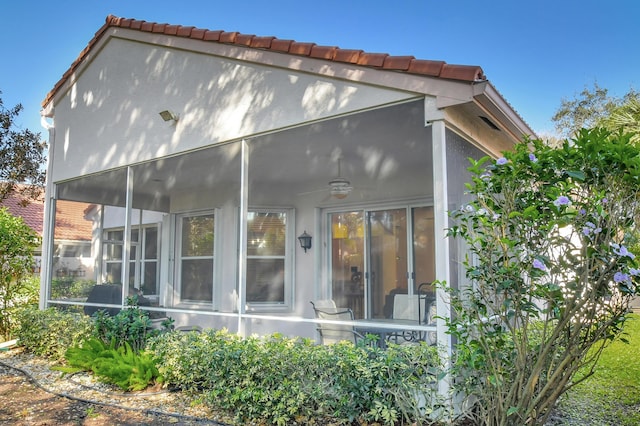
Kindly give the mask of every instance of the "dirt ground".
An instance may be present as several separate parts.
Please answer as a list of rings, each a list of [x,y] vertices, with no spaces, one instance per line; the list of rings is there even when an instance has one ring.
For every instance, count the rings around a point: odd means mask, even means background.
[[[196,422],[166,415],[149,414],[142,412],[113,407],[98,405],[70,399],[51,394],[38,387],[25,376],[15,370],[0,366],[0,425],[58,426],[63,425],[112,426],[119,425],[123,426],[170,425],[191,425],[218,424],[213,422]]]

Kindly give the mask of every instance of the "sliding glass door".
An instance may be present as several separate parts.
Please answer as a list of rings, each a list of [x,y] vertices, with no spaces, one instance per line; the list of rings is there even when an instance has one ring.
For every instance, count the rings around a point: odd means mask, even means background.
[[[356,318],[391,318],[393,313],[393,300],[395,294],[417,294],[419,284],[425,282],[431,283],[435,277],[433,252],[433,216],[431,207],[422,206],[384,209],[375,209],[344,211],[329,214],[330,232],[330,264],[331,296],[338,306],[352,309]],[[422,288],[430,290],[427,285]]]

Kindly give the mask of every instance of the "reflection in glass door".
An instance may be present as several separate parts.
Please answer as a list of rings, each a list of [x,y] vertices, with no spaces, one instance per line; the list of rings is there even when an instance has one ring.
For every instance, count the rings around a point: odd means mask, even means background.
[[[407,219],[406,208],[398,209],[370,211],[366,214],[367,219],[369,263],[366,276],[368,303],[366,317],[371,318],[380,318],[391,317],[393,306],[393,297],[386,297],[397,293],[407,293],[408,283],[407,270]]]
[[[365,289],[364,274],[364,245],[365,241],[364,222],[364,211],[350,211],[330,214],[331,270],[332,297],[338,307],[352,309],[356,318],[364,318],[364,293]]]
[[[395,294],[415,294],[420,283],[433,281],[434,274],[433,225],[432,207],[405,207],[393,209],[348,211],[329,214],[331,250],[330,251],[331,295],[338,307],[352,309],[356,318],[391,318],[393,314],[393,302]],[[423,290],[431,292],[430,286],[423,286]]]

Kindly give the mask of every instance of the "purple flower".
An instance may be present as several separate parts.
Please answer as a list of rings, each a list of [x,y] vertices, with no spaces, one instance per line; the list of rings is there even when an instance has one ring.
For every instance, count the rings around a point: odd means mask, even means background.
[[[629,271],[632,276],[636,276],[640,275],[640,269],[632,268],[631,267]]]
[[[586,210],[583,208],[579,210],[579,214],[583,216],[586,215]]]
[[[544,263],[538,259],[534,259],[532,264],[533,268],[538,269],[542,271],[546,271],[546,267]]]
[[[630,276],[627,274],[619,271],[614,274],[614,278],[613,278],[616,283],[620,283],[622,282],[629,281],[630,280]]]
[[[538,161],[537,157],[532,153],[530,153],[529,156],[530,161],[535,163],[536,162]]]
[[[602,203],[605,204],[609,203],[608,202],[608,197],[607,199],[606,197],[602,199]]]
[[[596,226],[594,223],[590,222],[586,222],[585,227],[583,227],[583,235],[588,236],[592,233],[597,234],[601,232],[602,228]]]
[[[629,252],[627,248],[625,246],[621,245],[613,244],[614,252],[617,255],[622,257],[626,256],[633,260],[635,257],[634,253]]]
[[[561,207],[559,206],[567,205],[567,206],[571,204],[571,200],[566,196],[562,195],[564,196],[560,196],[552,203],[557,207]]]
[[[504,157],[500,157],[502,158],[497,159],[496,164],[499,165],[503,165],[507,163],[509,161]]]

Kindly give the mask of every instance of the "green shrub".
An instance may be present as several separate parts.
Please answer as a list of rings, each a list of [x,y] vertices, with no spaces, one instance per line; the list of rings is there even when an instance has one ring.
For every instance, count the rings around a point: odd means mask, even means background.
[[[67,298],[82,299],[86,299],[91,291],[91,289],[97,284],[94,280],[70,278],[69,276],[65,278],[56,278],[52,279],[51,288],[51,298],[55,300]]]
[[[17,312],[28,306],[37,306],[39,300],[40,278],[34,275],[30,275],[23,278],[19,288],[15,292],[12,300],[4,309],[0,309],[0,324],[3,324],[0,328],[4,328],[4,332],[0,332],[0,341],[9,339],[15,337],[18,324]]]
[[[95,313],[93,317],[95,321],[94,336],[100,339],[107,345],[114,341],[116,349],[127,344],[137,353],[146,347],[147,339],[162,332],[163,330],[152,329],[152,325],[148,312],[141,309],[136,305],[136,298],[128,298],[127,302],[128,306],[120,311],[115,316],[111,316],[102,310]],[[172,321],[168,320],[163,325],[165,331],[172,326]]]
[[[321,418],[340,423],[359,421],[376,421],[391,425],[400,421],[421,421],[432,412],[418,406],[418,394],[423,394],[427,400],[432,401],[438,363],[436,349],[425,345],[391,346],[385,351],[368,345],[356,346],[346,343],[320,347],[309,339],[287,338],[276,334],[265,338],[241,338],[224,330],[220,331],[211,330],[200,334],[173,332],[164,334],[151,340],[148,347],[159,361],[159,369],[167,384],[189,391],[204,393],[206,401],[214,408],[225,410],[234,414],[238,422],[262,421],[271,424],[288,424],[294,421],[303,422]]]
[[[93,324],[92,320],[85,315],[66,312],[53,308],[41,310],[34,306],[28,306],[16,312],[16,316],[18,323],[16,334],[20,344],[29,352],[57,361],[63,360],[65,352],[68,348],[77,344],[91,335]]]
[[[74,373],[80,371],[92,371],[99,380],[108,383],[113,384],[126,391],[135,391],[142,390],[155,383],[161,383],[162,379],[155,365],[155,361],[150,353],[143,351],[135,352],[127,342],[117,348],[114,341],[108,345],[98,338],[91,338],[79,345],[71,347],[66,351],[65,356],[68,366],[54,368],[65,373]]]
[[[0,335],[3,340],[9,340],[12,336],[13,328],[15,324],[12,318],[17,307],[33,302],[33,282],[32,278],[34,262],[33,253],[40,243],[40,238],[24,221],[21,217],[13,216],[4,206],[0,211]]]

